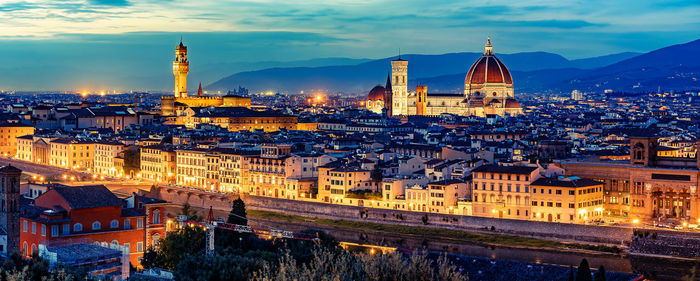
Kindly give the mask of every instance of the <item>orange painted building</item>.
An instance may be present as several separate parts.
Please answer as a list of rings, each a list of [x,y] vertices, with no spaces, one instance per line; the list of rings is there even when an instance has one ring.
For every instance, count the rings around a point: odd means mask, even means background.
[[[23,255],[28,256],[36,252],[40,244],[50,246],[77,243],[93,243],[108,247],[119,245],[128,247],[130,255],[130,264],[139,267],[146,247],[156,244],[165,234],[164,207],[167,203],[161,200],[135,195],[125,199],[118,198],[103,185],[77,186],[53,185],[49,190],[35,199],[33,204],[23,204],[20,222],[20,248]]]

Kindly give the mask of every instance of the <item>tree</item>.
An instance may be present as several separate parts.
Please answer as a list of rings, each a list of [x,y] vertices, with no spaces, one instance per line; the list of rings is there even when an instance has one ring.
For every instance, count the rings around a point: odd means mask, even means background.
[[[469,279],[463,274],[444,256],[435,262],[424,255],[414,254],[407,259],[400,253],[395,252],[386,254],[360,254],[356,255],[346,251],[331,251],[317,246],[313,251],[313,259],[306,263],[299,263],[288,251],[277,261],[265,266],[253,276],[252,280],[262,280],[266,281],[279,280],[297,280],[301,281],[312,280],[404,280],[427,281],[431,280],[446,281],[465,281]]]
[[[240,225],[248,225],[246,209],[244,201],[239,198],[235,200],[234,199],[232,209],[229,214],[227,221],[227,223],[235,224]]]
[[[592,277],[588,261],[584,258],[581,262],[578,268],[576,275],[576,281],[592,281]]]
[[[603,265],[601,265],[598,270],[594,275],[594,281],[606,281],[606,273],[605,269]]]
[[[200,222],[204,219],[197,214],[197,211],[192,208],[189,204],[190,203],[185,203],[182,207],[181,211],[177,214],[180,215],[185,215],[189,221],[193,221]]]
[[[205,232],[201,227],[189,226],[185,226],[174,231],[168,233],[165,238],[161,239],[156,248],[149,248],[144,254],[144,258],[142,265],[147,268],[157,267],[172,270],[188,255],[195,255],[203,252],[205,247]]]
[[[573,266],[570,266],[568,281],[575,281],[575,275]]]

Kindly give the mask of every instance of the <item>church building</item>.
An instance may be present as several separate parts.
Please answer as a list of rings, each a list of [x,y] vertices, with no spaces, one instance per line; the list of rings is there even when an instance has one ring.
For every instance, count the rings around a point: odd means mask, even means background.
[[[418,85],[415,92],[408,92],[407,80],[408,61],[400,58],[391,61],[392,71],[385,87],[377,86],[370,91],[366,105],[368,110],[378,113],[386,111],[388,116],[401,116],[414,115],[437,116],[445,113],[466,116],[475,116],[484,117],[489,114],[493,114],[501,116],[523,114],[522,105],[514,98],[513,81],[512,77],[506,66],[495,55],[489,38],[486,43],[484,53],[469,69],[465,78],[463,93],[429,93],[427,85]]]

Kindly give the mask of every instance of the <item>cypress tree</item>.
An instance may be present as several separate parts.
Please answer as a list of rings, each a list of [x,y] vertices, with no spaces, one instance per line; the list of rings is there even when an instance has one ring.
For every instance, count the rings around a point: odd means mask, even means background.
[[[247,220],[247,215],[244,201],[239,198],[234,201],[233,200],[233,205],[232,209],[229,214],[227,221],[227,223],[235,224],[240,225],[248,225]]]
[[[570,266],[569,276],[568,281],[575,281],[574,269],[573,266]]]
[[[584,258],[581,262],[578,268],[576,276],[576,281],[592,281],[592,278],[590,269],[588,261]]]
[[[604,266],[601,265],[598,270],[594,275],[594,281],[606,281],[606,274]]]

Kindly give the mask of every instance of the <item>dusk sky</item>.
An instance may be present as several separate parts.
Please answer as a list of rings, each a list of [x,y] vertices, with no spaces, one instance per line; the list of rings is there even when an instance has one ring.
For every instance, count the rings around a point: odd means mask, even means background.
[[[700,38],[700,1],[640,1],[636,0],[594,1],[419,1],[413,0],[393,1],[371,0],[309,1],[133,0],[0,0],[0,51],[3,55],[0,71],[0,89],[133,89],[137,90],[168,89],[172,82],[171,64],[174,48],[182,35],[189,48],[193,79],[207,84],[236,72],[255,68],[257,62],[291,61],[330,57],[365,58],[381,58],[395,55],[400,47],[402,53],[433,54],[452,52],[481,52],[486,36],[492,36],[496,53],[544,51],[560,54],[571,59],[628,51],[643,52]]]

